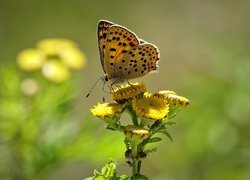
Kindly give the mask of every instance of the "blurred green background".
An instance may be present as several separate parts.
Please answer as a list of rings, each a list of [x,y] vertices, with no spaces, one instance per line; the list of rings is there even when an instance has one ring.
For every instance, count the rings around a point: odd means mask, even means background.
[[[58,0],[50,1],[14,0],[10,1],[2,0],[0,4],[0,61],[1,69],[9,68],[1,73],[1,101],[10,102],[6,96],[10,95],[11,102],[15,102],[12,111],[14,117],[20,107],[15,105],[19,103],[19,83],[21,78],[15,68],[17,54],[24,49],[34,47],[37,42],[44,38],[65,38],[73,40],[87,56],[87,64],[85,68],[73,76],[69,83],[60,87],[48,85],[48,89],[44,86],[47,94],[61,92],[61,98],[71,99],[70,107],[57,107],[58,100],[50,94],[46,101],[37,99],[36,104],[37,109],[44,108],[36,116],[47,123],[43,131],[37,131],[46,136],[46,144],[41,141],[38,149],[29,150],[25,155],[25,162],[15,157],[15,152],[5,146],[5,139],[1,137],[0,153],[2,161],[0,165],[1,179],[22,179],[22,165],[26,169],[24,174],[30,174],[27,179],[79,179],[90,176],[95,168],[100,169],[110,156],[117,159],[119,164],[119,174],[125,173],[130,174],[130,168],[126,165],[123,155],[125,148],[122,135],[105,130],[104,123],[92,116],[89,110],[92,106],[102,101],[103,93],[100,82],[87,100],[85,96],[94,83],[103,73],[99,59],[96,35],[96,27],[99,19],[106,19],[129,28],[141,38],[158,46],[161,52],[160,69],[159,73],[155,73],[137,80],[146,82],[148,90],[152,92],[169,89],[189,99],[191,104],[174,119],[178,124],[169,130],[175,140],[172,144],[167,138],[159,144],[157,153],[152,154],[143,162],[142,173],[148,175],[149,179],[190,180],[210,179],[245,180],[250,179],[250,120],[250,85],[249,81],[250,73],[250,20],[249,1],[215,0],[182,0],[134,1],[130,0],[124,1],[111,0],[107,1],[92,1],[76,0],[70,1]],[[57,108],[57,116],[50,116],[51,107]],[[2,122],[8,120],[9,116],[5,114],[0,117]],[[21,141],[15,149],[19,152],[19,145],[25,150]],[[74,97],[71,91],[66,91],[74,85]],[[42,152],[38,158],[33,158],[38,151]],[[60,126],[56,123],[62,119],[66,119]],[[1,114],[6,106],[1,103]],[[43,126],[40,124],[33,124],[32,127]],[[46,129],[47,126],[52,127],[52,132]],[[23,135],[31,133],[29,128]],[[27,122],[16,121],[21,124]],[[111,101],[107,95],[106,100]]]

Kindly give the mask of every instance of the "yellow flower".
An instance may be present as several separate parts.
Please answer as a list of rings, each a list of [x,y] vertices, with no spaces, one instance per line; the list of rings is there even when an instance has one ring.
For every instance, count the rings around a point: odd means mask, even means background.
[[[183,107],[187,106],[189,104],[189,100],[187,98],[180,96],[178,96],[175,92],[171,91],[161,91],[159,92],[154,94],[153,96],[158,97],[164,98],[169,105],[169,112],[168,117],[170,118],[174,117],[179,110]]]
[[[165,100],[161,98],[154,96],[146,92],[143,98],[133,100],[132,103],[133,108],[138,116],[140,117],[144,117],[148,119],[161,120],[166,117],[169,111],[169,107]]]
[[[90,110],[94,116],[96,116],[102,118],[108,118],[113,117],[120,114],[124,109],[124,106],[120,104],[114,103],[104,103],[102,104],[98,103],[97,105],[90,109]]]
[[[46,53],[48,59],[53,58],[51,59],[57,58],[57,59],[62,61],[68,68],[75,69],[80,69],[84,66],[86,62],[86,58],[84,54],[78,48],[76,44],[72,41],[66,39],[54,38],[51,39],[45,39],[40,41],[37,45],[38,49],[40,49],[44,52]]]
[[[56,83],[61,83],[68,79],[70,77],[70,73],[69,71],[60,61],[56,60],[50,60],[52,61],[47,61],[43,67],[42,70],[43,75],[48,79]]]
[[[36,49],[27,49],[20,52],[17,57],[17,63],[18,65],[22,70],[29,71],[40,69],[44,64],[46,60],[45,58],[45,54],[40,50]]]
[[[124,134],[126,135],[127,139],[138,144],[140,143],[150,135],[149,131],[147,129],[132,125],[127,125],[124,129]]]
[[[168,101],[168,103],[170,103],[174,105],[186,106],[189,104],[189,100],[187,98],[180,96],[179,96],[173,91],[167,90],[165,91],[161,91],[157,93],[156,92],[153,96],[161,97]]]
[[[23,70],[30,71],[40,69],[42,69],[42,72],[45,77],[53,82],[60,83],[68,79],[70,75],[69,69],[79,69],[85,66],[86,62],[86,58],[84,54],[78,48],[76,44],[72,41],[65,39],[55,38],[50,39],[45,39],[38,42],[36,49],[28,49],[23,51],[18,55],[17,59],[17,63],[19,67]]]
[[[85,54],[82,53],[79,49],[73,48],[66,48],[65,50],[60,53],[60,56],[63,63],[68,67],[72,69],[80,69],[85,66],[86,62],[86,58]]]
[[[52,56],[56,54],[57,55],[58,53],[63,51],[68,48],[77,48],[77,46],[74,42],[67,39],[59,38],[51,38],[47,39],[44,39],[40,41],[39,41],[37,45],[38,49],[40,49],[48,55],[52,55]]]
[[[111,92],[111,96],[113,100],[115,100],[119,102],[121,102],[125,100],[132,99],[145,92],[146,92],[146,87],[144,83],[133,83],[129,84],[123,85],[119,88],[118,88]]]

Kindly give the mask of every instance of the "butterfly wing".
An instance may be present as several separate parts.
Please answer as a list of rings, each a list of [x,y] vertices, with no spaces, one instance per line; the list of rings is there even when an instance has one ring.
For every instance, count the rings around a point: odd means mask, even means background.
[[[98,43],[100,58],[101,64],[103,68],[104,72],[106,72],[105,68],[104,67],[104,58],[106,43],[107,34],[109,29],[113,23],[106,20],[100,20],[98,24],[97,33],[98,39]]]
[[[117,64],[119,73],[126,79],[132,79],[144,76],[149,73],[149,72],[158,70],[158,68],[157,64],[160,57],[159,51],[157,47],[155,45],[148,43],[144,43],[129,50],[123,58],[126,61],[123,63],[119,63]]]
[[[124,58],[125,54],[133,48],[139,45],[139,41],[136,35],[132,32],[124,27],[117,25],[112,25],[109,29],[108,31],[105,50],[104,59],[104,65],[106,72],[106,73],[110,79],[120,78],[122,81],[126,77],[122,77],[120,71],[121,73],[121,69],[119,69],[120,65],[123,64],[125,65],[127,60],[125,59]]]

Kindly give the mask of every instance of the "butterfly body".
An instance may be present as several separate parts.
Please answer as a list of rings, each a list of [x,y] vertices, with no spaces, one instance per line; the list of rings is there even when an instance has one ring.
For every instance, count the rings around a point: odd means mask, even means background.
[[[104,82],[111,81],[112,84],[120,83],[130,79],[138,78],[144,76],[150,72],[158,70],[157,62],[159,59],[159,53],[158,48],[154,45],[138,38],[133,32],[124,27],[105,20],[100,20],[98,24],[98,28],[97,32],[98,36],[98,41],[100,58],[101,62],[105,75],[102,79]]]

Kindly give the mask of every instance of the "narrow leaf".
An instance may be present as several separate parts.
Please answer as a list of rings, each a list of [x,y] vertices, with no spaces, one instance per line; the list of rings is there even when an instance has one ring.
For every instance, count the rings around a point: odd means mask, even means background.
[[[165,135],[173,142],[173,139],[169,132],[166,130],[162,131],[159,131],[159,133],[163,133]]]
[[[149,143],[153,143],[158,142],[162,140],[160,137],[154,137],[150,139],[146,142]]]

